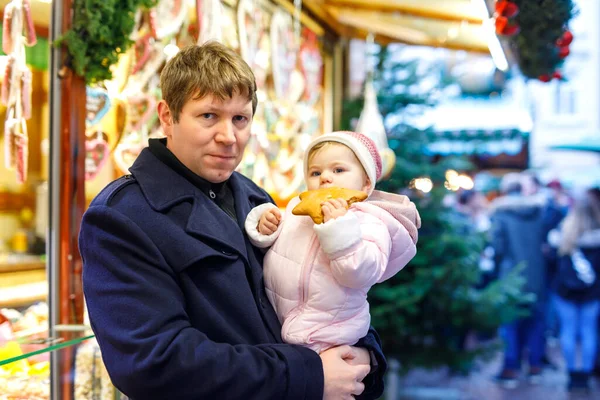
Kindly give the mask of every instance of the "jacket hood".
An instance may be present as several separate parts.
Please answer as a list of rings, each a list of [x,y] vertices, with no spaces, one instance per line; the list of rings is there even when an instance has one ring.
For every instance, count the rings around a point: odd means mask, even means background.
[[[546,197],[543,195],[524,196],[520,195],[507,195],[494,199],[490,205],[490,213],[506,212],[507,213],[515,214],[523,218],[532,218],[538,216],[547,201]]]
[[[414,244],[416,244],[418,239],[418,230],[421,226],[421,219],[414,203],[406,196],[375,190],[369,197],[366,203],[376,206],[386,211],[407,230]]]
[[[588,231],[584,232],[580,238],[579,238],[577,243],[579,247],[586,248],[600,248],[600,229],[595,229]]]

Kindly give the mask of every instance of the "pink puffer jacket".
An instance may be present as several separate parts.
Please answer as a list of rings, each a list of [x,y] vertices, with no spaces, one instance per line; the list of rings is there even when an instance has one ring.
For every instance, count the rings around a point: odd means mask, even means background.
[[[300,200],[296,197],[289,204],[277,231],[270,235],[261,235],[257,229],[258,221],[263,212],[275,206],[268,203],[254,208],[247,218],[245,228],[253,244],[262,248],[272,246],[264,257],[264,281],[267,294],[282,324],[282,339],[288,343],[306,345],[319,353],[336,345],[353,344],[366,335],[370,324],[369,306],[367,300],[367,293],[371,286],[391,277],[405,266],[416,254],[417,229],[420,225],[420,218],[414,205],[407,197],[375,191],[366,202],[352,204],[347,215],[316,226],[310,217],[292,215],[291,211]]]

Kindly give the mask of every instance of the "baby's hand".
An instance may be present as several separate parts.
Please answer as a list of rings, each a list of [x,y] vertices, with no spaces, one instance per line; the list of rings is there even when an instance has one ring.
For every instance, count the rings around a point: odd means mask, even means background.
[[[281,213],[279,209],[274,207],[264,212],[260,218],[257,228],[260,233],[264,235],[270,235],[276,231],[278,227],[281,220]]]
[[[338,198],[340,199],[335,199],[329,200],[321,204],[322,209],[323,217],[324,215],[323,221],[326,222],[332,219],[335,219],[342,216],[346,214],[348,209],[348,204],[346,200],[342,198]]]

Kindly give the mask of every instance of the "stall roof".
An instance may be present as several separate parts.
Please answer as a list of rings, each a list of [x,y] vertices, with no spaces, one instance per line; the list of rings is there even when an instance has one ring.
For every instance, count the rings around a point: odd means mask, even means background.
[[[303,5],[314,15],[326,23],[341,36],[364,38],[371,32],[380,43],[402,43],[434,47],[441,47],[488,53],[487,32],[483,24],[484,15],[481,10],[484,0],[318,0],[303,0]],[[482,1],[478,8],[477,1]]]
[[[303,9],[307,9],[324,25],[340,36],[359,38],[365,38],[371,32],[380,43],[399,43],[456,49],[487,53],[488,49],[486,30],[483,25],[482,5],[485,0],[308,0],[303,0],[302,5]],[[51,18],[51,0],[31,0],[33,18],[36,28],[47,28]],[[294,0],[273,0],[276,5],[292,5]],[[10,0],[0,0],[0,9],[10,2]]]

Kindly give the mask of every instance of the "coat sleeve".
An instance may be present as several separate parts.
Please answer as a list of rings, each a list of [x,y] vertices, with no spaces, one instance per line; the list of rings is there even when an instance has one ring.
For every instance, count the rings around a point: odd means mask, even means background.
[[[377,399],[382,396],[384,389],[384,379],[387,368],[387,361],[383,353],[379,336],[373,327],[370,328],[366,336],[358,341],[355,345],[357,347],[362,347],[368,350],[371,356],[371,372],[367,375],[363,381],[365,388],[364,392],[360,396],[356,396],[356,399],[365,400]]]
[[[213,342],[202,332],[192,326],[187,316],[185,301],[176,275],[166,262],[153,241],[132,221],[114,209],[104,206],[92,206],[83,217],[79,241],[84,264],[83,273],[84,293],[93,330],[100,345],[103,358],[112,381],[118,389],[133,399],[230,399],[234,398],[255,399],[321,399],[323,394],[323,372],[321,360],[317,354],[303,347],[283,344],[237,345]]]
[[[280,222],[276,231],[269,235],[263,235],[257,230],[258,223],[263,213],[273,208],[277,208],[276,205],[269,203],[265,203],[253,208],[248,215],[245,222],[245,229],[251,243],[258,248],[266,248],[272,246],[278,237],[281,231],[283,223],[283,218]]]
[[[322,249],[329,256],[331,272],[340,285],[355,289],[368,288],[377,283],[384,273],[387,267],[392,244],[390,234],[385,224],[376,217],[361,221],[355,212],[349,212],[343,216],[314,227]]]

